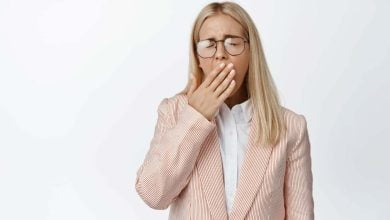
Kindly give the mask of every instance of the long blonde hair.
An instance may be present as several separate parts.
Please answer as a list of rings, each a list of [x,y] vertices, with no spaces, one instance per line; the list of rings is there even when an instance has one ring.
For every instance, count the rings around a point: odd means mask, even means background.
[[[196,42],[199,41],[199,33],[202,23],[209,17],[221,13],[231,16],[234,19],[242,26],[246,37],[249,41],[250,57],[249,66],[244,86],[246,86],[253,108],[253,114],[257,114],[259,121],[259,126],[261,134],[256,136],[261,138],[256,140],[261,145],[268,145],[275,146],[279,141],[285,130],[285,123],[283,119],[283,110],[280,104],[279,97],[276,87],[269,70],[265,57],[259,35],[256,27],[249,15],[241,6],[233,2],[214,2],[205,6],[198,15],[192,27],[190,43],[188,82],[186,86],[179,94],[187,94],[191,84],[190,75],[192,72],[197,80],[198,86],[202,81],[203,73],[198,64],[196,49]]]

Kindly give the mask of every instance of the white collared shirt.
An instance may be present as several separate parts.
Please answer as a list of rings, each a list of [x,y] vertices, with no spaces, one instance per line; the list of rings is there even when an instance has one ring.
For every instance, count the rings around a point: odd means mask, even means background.
[[[241,167],[244,159],[249,133],[250,121],[252,114],[252,106],[249,98],[248,100],[234,106],[230,109],[225,103],[222,104],[217,112],[215,117],[217,126],[218,134],[220,142],[222,160],[223,164],[224,177],[226,201],[227,210],[230,213],[232,207],[238,179]]]

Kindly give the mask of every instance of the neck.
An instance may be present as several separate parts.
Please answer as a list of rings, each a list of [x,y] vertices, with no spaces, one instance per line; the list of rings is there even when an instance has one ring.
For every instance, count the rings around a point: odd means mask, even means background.
[[[231,96],[229,97],[225,100],[225,104],[231,109],[234,105],[239,104],[247,100],[248,98],[248,96],[246,86],[244,82],[239,89]]]

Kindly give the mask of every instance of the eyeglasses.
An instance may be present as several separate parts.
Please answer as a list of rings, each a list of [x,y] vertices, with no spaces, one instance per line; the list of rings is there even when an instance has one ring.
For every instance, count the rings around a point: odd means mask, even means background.
[[[197,52],[200,57],[205,58],[209,58],[214,56],[217,50],[217,42],[221,42],[220,41],[224,42],[224,48],[230,55],[235,56],[240,55],[245,49],[245,43],[249,43],[248,41],[241,37],[229,37],[223,40],[216,41],[212,39],[208,39],[197,42],[196,47]]]

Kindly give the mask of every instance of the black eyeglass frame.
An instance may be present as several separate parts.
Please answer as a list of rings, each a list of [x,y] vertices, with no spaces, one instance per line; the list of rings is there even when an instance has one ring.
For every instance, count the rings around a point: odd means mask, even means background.
[[[210,58],[214,57],[217,50],[218,45],[217,43],[220,42],[224,42],[223,45],[224,49],[229,55],[233,56],[237,56],[241,54],[245,51],[246,47],[246,43],[250,44],[248,43],[250,42],[243,37],[237,36],[233,36],[235,37],[226,37],[225,39],[221,40],[208,39],[206,40],[214,41],[216,43],[215,46],[215,50],[212,56],[207,57],[203,57],[199,54],[198,49],[198,43],[203,41],[205,40],[199,41],[195,44],[196,50],[197,55],[201,57],[202,58],[207,59],[205,58]],[[233,55],[228,52],[228,50],[226,50],[225,45],[225,40],[229,38],[241,38],[244,42],[244,47],[242,51],[239,54]]]

